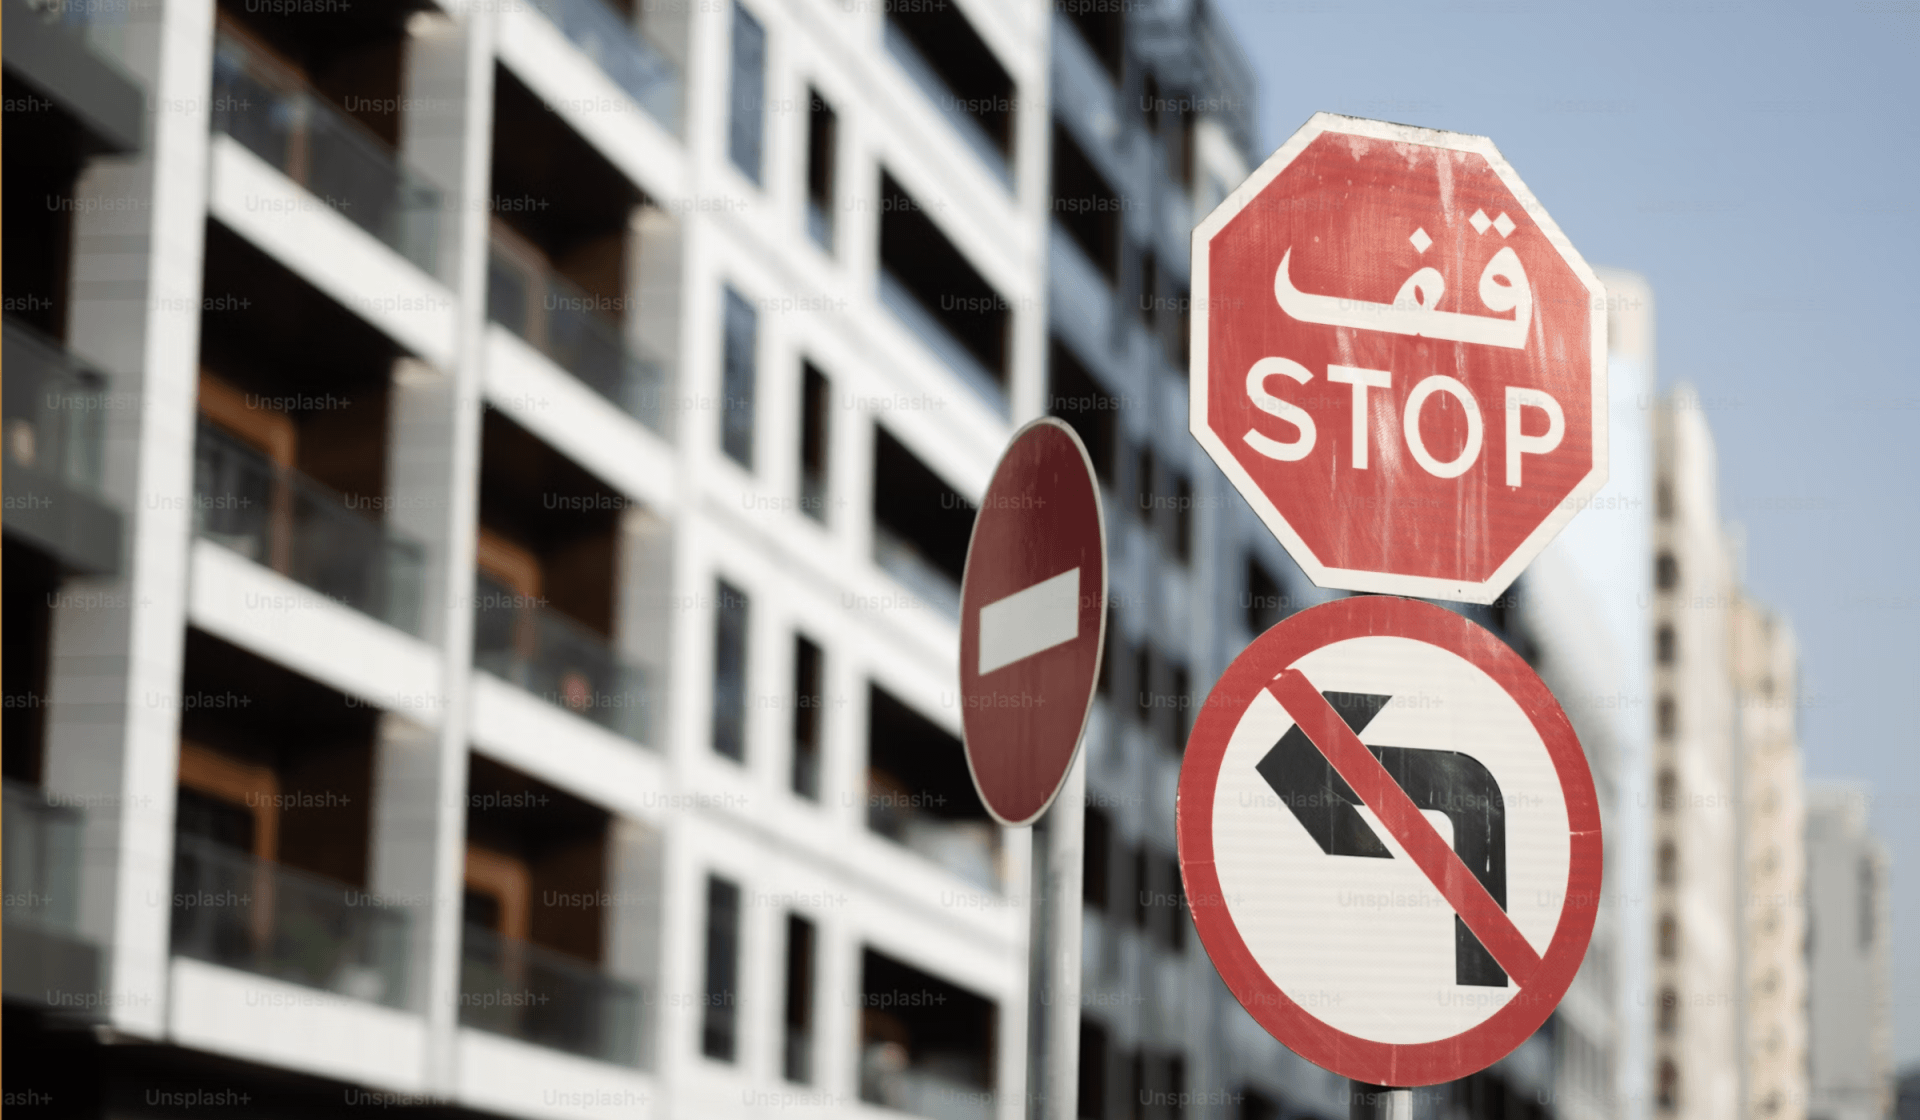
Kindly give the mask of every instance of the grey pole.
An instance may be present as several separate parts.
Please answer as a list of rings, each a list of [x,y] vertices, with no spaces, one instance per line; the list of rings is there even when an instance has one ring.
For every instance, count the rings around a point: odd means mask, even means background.
[[[1412,1089],[1384,1087],[1357,1081],[1349,1081],[1350,1106],[1349,1111],[1350,1120],[1413,1120]]]

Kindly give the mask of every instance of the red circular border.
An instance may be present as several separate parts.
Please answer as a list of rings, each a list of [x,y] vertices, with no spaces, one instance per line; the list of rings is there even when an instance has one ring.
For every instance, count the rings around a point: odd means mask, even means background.
[[[1261,634],[1230,666],[1201,707],[1180,774],[1176,827],[1184,886],[1198,934],[1220,976],[1251,1016],[1287,1047],[1316,1064],[1348,1078],[1378,1085],[1408,1087],[1455,1080],[1491,1065],[1535,1033],[1564,995],[1585,955],[1595,921],[1602,873],[1601,821],[1591,773],[1570,721],[1538,675],[1498,637],[1459,614],[1422,601],[1386,596],[1363,596],[1336,600],[1299,613]],[[1290,999],[1253,959],[1227,908],[1214,861],[1212,827],[1215,791],[1227,744],[1248,705],[1265,685],[1310,652],[1342,640],[1371,636],[1397,636],[1421,641],[1456,654],[1487,673],[1520,705],[1545,743],[1565,796],[1571,833],[1569,876],[1561,917],[1534,980],[1489,1019],[1454,1036],[1426,1043],[1397,1044],[1376,1042],[1333,1028]]]

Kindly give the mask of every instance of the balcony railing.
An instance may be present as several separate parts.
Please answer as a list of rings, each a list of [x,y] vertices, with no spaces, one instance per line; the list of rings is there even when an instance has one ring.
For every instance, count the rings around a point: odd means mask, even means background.
[[[76,490],[97,495],[101,490],[107,397],[105,376],[81,364],[68,350],[21,323],[8,318],[4,327],[5,440],[9,464],[50,476]]]
[[[1005,389],[963,343],[950,332],[904,283],[884,266],[879,270],[879,301],[889,309],[951,370],[1001,416],[1007,416],[1009,408]]]
[[[517,593],[484,573],[476,575],[474,649],[475,665],[553,704],[637,742],[650,743],[658,722],[653,714],[660,701],[649,669],[624,662],[604,638],[544,604]]]
[[[441,192],[404,165],[375,134],[331,105],[293,76],[230,37],[219,38],[213,67],[212,128],[226,134],[429,274],[438,275],[437,249],[442,207]]]
[[[901,1112],[937,1120],[988,1120],[997,1111],[994,1092],[938,1070],[900,1064],[896,1046],[875,1043],[864,1050],[861,1065],[860,1093],[862,1101]]]
[[[1013,188],[1013,175],[1007,156],[981,125],[963,106],[963,101],[955,95],[924,55],[892,20],[887,20],[884,33],[885,46],[900,67],[915,83],[993,176],[1009,190]]]
[[[960,617],[960,587],[946,572],[933,564],[908,540],[877,521],[874,525],[874,558],[877,565],[928,606],[955,620]]]
[[[97,1007],[101,975],[100,950],[80,933],[78,915],[83,815],[78,809],[52,804],[40,790],[8,779],[4,787],[4,811],[0,816],[4,829],[4,932],[6,948],[4,987],[6,996],[49,1006]]]
[[[347,500],[318,483],[276,463],[210,425],[201,424],[196,442],[194,519],[196,533],[267,566],[324,595],[407,632],[420,633],[424,548],[348,507]]]
[[[342,884],[257,858],[199,837],[176,837],[172,906],[172,949],[175,954],[397,1008],[410,1009],[410,914]]]
[[[623,336],[622,325],[596,309],[601,301],[558,275],[495,242],[489,260],[488,302],[489,318],[535,347],[579,380],[660,435],[666,435],[666,364]]]
[[[565,36],[598,65],[606,75],[669,132],[679,134],[681,82],[677,67],[662,51],[633,26],[599,0],[532,0],[531,4],[557,26]]]
[[[464,930],[459,1020],[463,1025],[614,1064],[638,1067],[644,1065],[649,1031],[643,990],[638,983],[607,975],[591,964],[520,940],[503,937],[481,926],[469,925]]]
[[[990,891],[999,889],[997,830],[991,822],[940,818],[919,808],[928,795],[911,791],[882,770],[868,769],[867,823],[870,830],[903,846],[969,882]]]

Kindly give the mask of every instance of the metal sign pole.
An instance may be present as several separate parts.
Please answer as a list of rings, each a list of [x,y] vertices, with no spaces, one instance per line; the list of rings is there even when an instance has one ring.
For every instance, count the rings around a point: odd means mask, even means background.
[[[1028,1028],[1029,1032],[1028,1099],[1024,1114],[1032,1120],[1074,1120],[1077,1110],[1081,964],[1081,913],[1085,788],[1085,754],[1078,754],[1053,805],[1033,824],[1033,838]]]
[[[1349,1080],[1350,1112],[1350,1120],[1413,1120],[1412,1089],[1386,1087]]]

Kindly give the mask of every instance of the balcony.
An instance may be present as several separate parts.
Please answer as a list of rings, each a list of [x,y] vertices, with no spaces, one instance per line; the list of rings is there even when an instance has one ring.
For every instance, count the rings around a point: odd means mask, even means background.
[[[368,129],[337,110],[295,76],[228,36],[217,41],[213,67],[212,130],[225,134],[430,275],[439,275],[437,255],[442,204],[441,192],[404,165],[386,145]]]
[[[1003,386],[959,339],[930,311],[904,282],[883,265],[879,271],[879,299],[927,348],[999,416],[1009,416],[1009,406]]]
[[[336,600],[410,634],[420,634],[424,548],[353,510],[340,495],[289,468],[283,467],[211,425],[202,423],[196,440],[194,532]]]
[[[958,10],[956,22],[944,30],[947,47],[966,47],[966,70],[956,70],[956,60],[949,60],[948,69],[972,79],[973,88],[966,97],[959,96],[897,18],[889,18],[885,24],[885,47],[896,63],[918,87],[990,173],[1010,192],[1013,188],[1013,175],[1006,149],[992,137],[969,106],[990,106],[1001,111],[991,114],[1009,134],[1006,106],[1014,104],[1011,82]]]
[[[410,914],[336,882],[276,864],[202,838],[182,835],[176,838],[172,924],[172,953],[404,1010],[411,1008],[409,956]]]
[[[894,532],[884,525],[876,523],[874,527],[874,559],[877,566],[902,585],[914,598],[936,610],[950,620],[957,622],[960,618],[961,588],[950,574],[929,560],[911,540]]]
[[[469,924],[464,931],[461,970],[460,1021],[462,1025],[613,1064],[640,1067],[647,1049],[647,1022],[642,988],[636,983],[608,975],[589,963],[531,943],[500,935],[479,925]]]
[[[650,743],[656,727],[654,711],[658,703],[652,671],[622,661],[604,637],[537,600],[522,595],[482,571],[476,575],[474,647],[475,665],[555,705],[639,743]]]
[[[68,569],[91,574],[108,574],[120,566],[121,514],[102,500],[105,418],[112,400],[106,392],[107,377],[79,361],[67,349],[11,318],[4,325],[4,413],[6,530],[45,550]]]
[[[904,847],[967,882],[991,892],[1002,889],[1000,832],[980,801],[967,768],[961,742],[950,733],[880,687],[869,684],[866,825],[871,832]]]
[[[665,364],[644,352],[638,345],[623,338],[621,324],[595,310],[600,300],[522,254],[516,254],[495,240],[489,258],[488,317],[533,346],[586,385],[658,434],[665,435]]]
[[[100,950],[79,934],[78,909],[83,817],[79,810],[51,804],[40,790],[8,779],[4,787],[4,930],[6,949],[4,987],[6,998],[38,1003],[92,1006],[94,1002],[77,998],[100,991],[101,973]]]
[[[672,61],[651,41],[600,0],[542,0],[529,6],[542,13],[616,84],[662,126],[677,136],[680,130],[681,90],[680,74]]]

